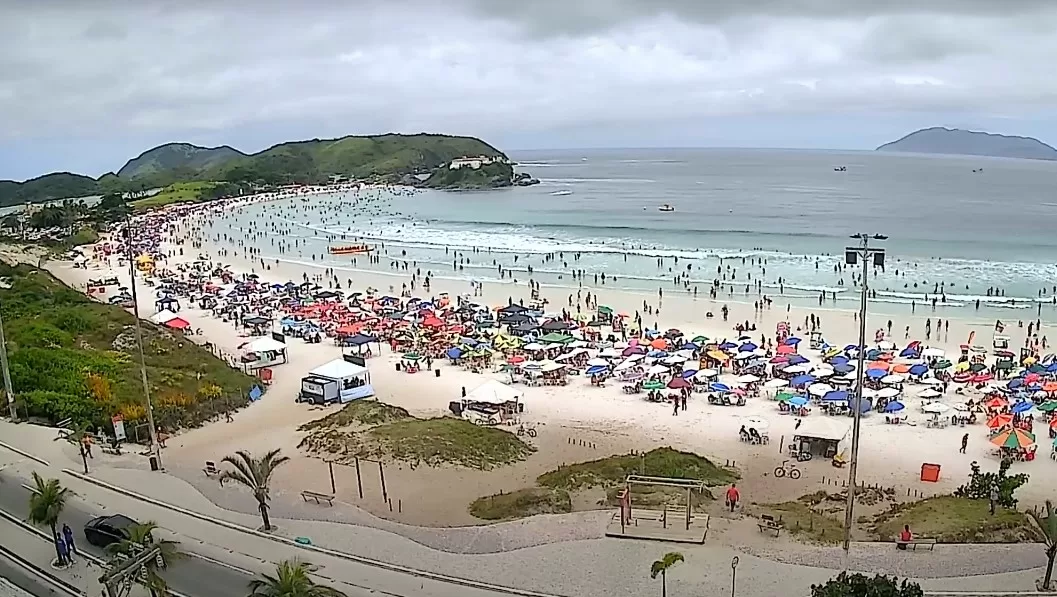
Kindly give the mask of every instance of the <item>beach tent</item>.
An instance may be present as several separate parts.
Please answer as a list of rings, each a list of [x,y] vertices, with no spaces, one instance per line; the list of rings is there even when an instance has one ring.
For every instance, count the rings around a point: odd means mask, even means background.
[[[177,314],[172,311],[166,309],[159,312],[153,315],[149,318],[151,322],[161,325],[165,324],[171,320],[178,317]]]
[[[190,327],[190,323],[186,320],[182,318],[178,317],[173,317],[165,322],[163,325],[169,328],[173,329],[182,330],[186,329]]]
[[[466,397],[467,401],[495,404],[504,404],[510,402],[517,402],[521,396],[521,392],[501,382],[494,380],[488,380],[469,393]]]
[[[793,438],[794,442],[799,445],[799,451],[811,453],[842,455],[846,449],[846,440],[849,430],[849,424],[832,418],[808,418],[802,420],[800,427],[795,430]]]

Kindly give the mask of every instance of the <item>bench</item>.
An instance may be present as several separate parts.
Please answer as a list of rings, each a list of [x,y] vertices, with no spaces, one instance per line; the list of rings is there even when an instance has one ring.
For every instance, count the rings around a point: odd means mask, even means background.
[[[214,461],[205,461],[205,465],[202,471],[209,477],[220,474],[220,472],[216,465]]]
[[[758,524],[760,532],[767,531],[773,531],[776,537],[778,537],[783,526],[780,517],[777,521],[773,516],[764,514]]]
[[[335,495],[323,493],[307,490],[301,491],[301,495],[304,501],[307,502],[309,498],[313,499],[317,504],[321,504],[321,500],[326,501],[328,505],[332,506]]]
[[[897,548],[904,549],[911,549],[916,550],[919,546],[926,547],[929,551],[933,551],[936,544],[936,539],[932,538],[921,538],[919,539],[914,539],[910,541],[903,541],[897,540],[896,542]]]

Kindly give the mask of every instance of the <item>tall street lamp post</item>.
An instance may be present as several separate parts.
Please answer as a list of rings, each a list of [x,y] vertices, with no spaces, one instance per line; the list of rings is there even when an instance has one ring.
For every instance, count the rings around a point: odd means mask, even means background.
[[[869,266],[883,267],[885,253],[884,249],[869,246],[869,240],[882,241],[888,237],[880,234],[870,235],[860,233],[850,236],[860,242],[857,246],[846,247],[845,256],[847,265],[855,265],[861,261],[862,269],[860,284],[861,296],[859,318],[859,332],[856,374],[856,386],[853,417],[851,452],[849,463],[848,489],[845,513],[843,545],[845,566],[846,571],[849,557],[855,493],[863,397],[865,358]]]
[[[163,470],[160,445],[158,441],[158,435],[154,419],[149,386],[146,369],[137,292],[136,275],[136,264],[132,240],[133,240],[131,219],[126,216],[124,236],[126,252],[126,257],[129,262],[129,267],[131,282],[131,291],[134,308],[135,329],[140,363],[141,377],[145,399],[147,416],[151,442],[151,452],[155,457],[159,469]]]

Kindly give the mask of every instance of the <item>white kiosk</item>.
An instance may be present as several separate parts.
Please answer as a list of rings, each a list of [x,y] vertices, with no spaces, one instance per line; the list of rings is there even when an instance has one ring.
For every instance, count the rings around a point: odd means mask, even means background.
[[[318,404],[344,403],[375,395],[370,380],[369,370],[362,364],[362,360],[352,355],[346,355],[345,357],[328,362],[312,370],[302,380],[302,386],[297,401]]]

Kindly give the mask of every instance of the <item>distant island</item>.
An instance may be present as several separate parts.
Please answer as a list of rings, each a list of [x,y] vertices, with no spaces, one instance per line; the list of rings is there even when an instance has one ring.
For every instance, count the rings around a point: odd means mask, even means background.
[[[1049,160],[1057,160],[1057,149],[1034,138],[937,127],[933,127],[916,131],[898,140],[879,146],[876,151],[964,155]]]
[[[420,185],[430,188],[460,190],[523,185],[535,180],[524,174],[515,174],[511,162],[503,152],[482,140],[472,137],[421,133],[412,135],[395,134],[319,139],[283,143],[253,154],[247,154],[228,146],[202,147],[186,143],[168,143],[151,149],[128,161],[115,173],[107,173],[97,179],[68,172],[54,173],[21,182],[0,179],[0,207],[50,201],[56,199],[118,193],[135,195],[149,189],[169,187],[213,189],[215,194],[224,189],[266,188],[292,184],[322,184],[349,179]]]

